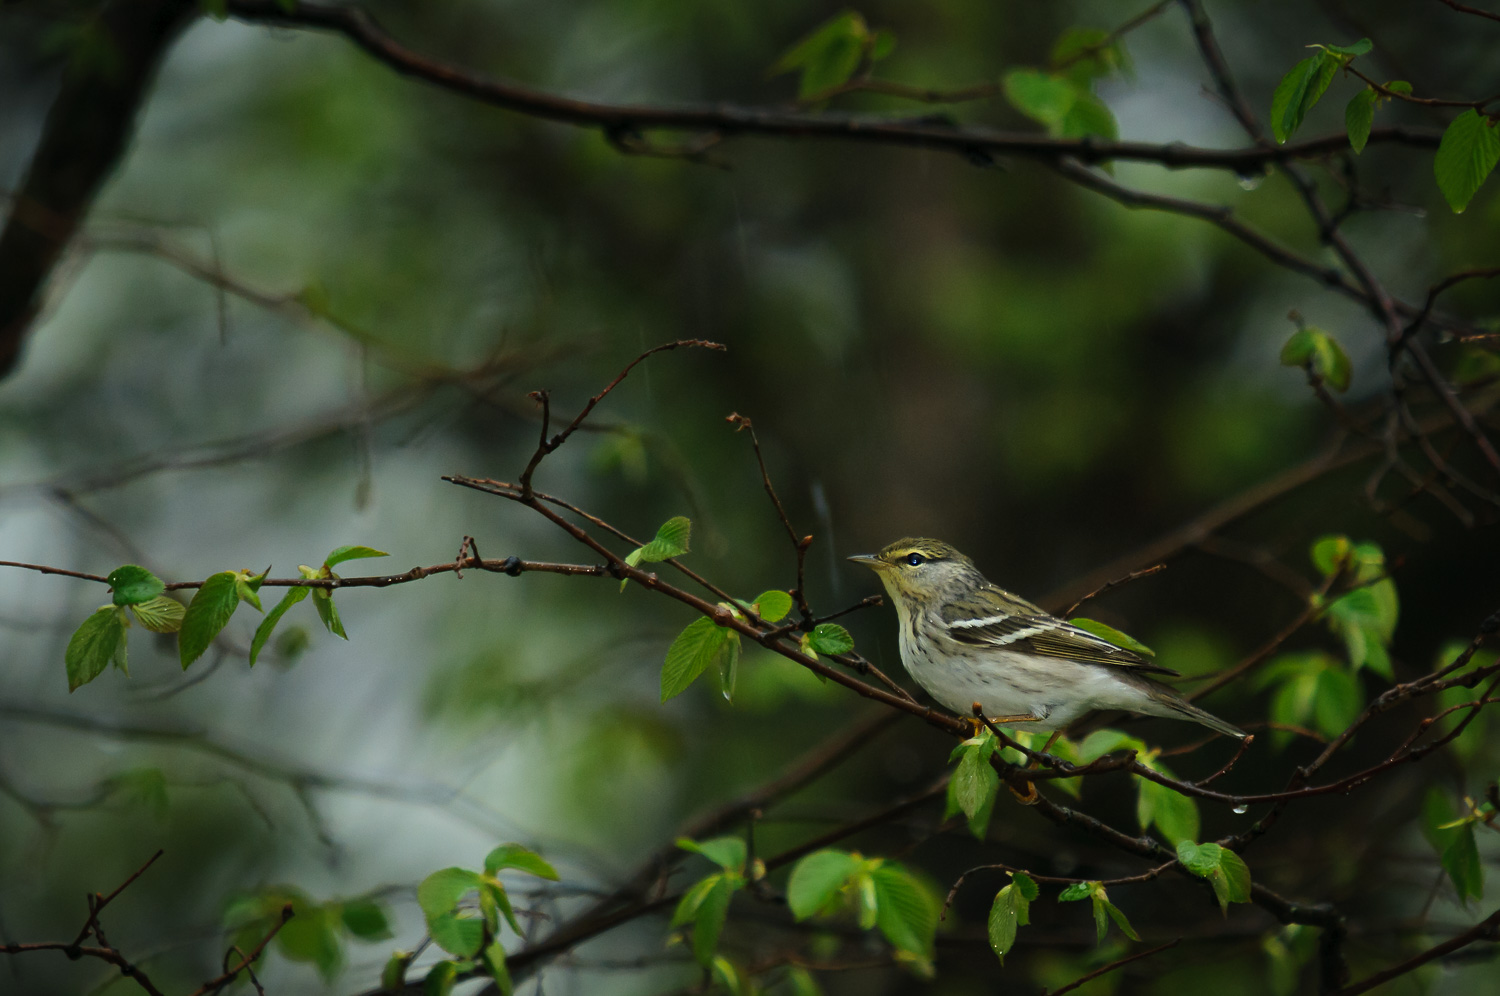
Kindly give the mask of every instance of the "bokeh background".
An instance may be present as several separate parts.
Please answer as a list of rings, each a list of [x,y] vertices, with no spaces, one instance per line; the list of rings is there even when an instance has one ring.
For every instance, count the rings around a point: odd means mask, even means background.
[[[19,368],[0,385],[0,558],[100,573],[133,561],[177,581],[244,567],[286,576],[344,543],[378,546],[391,558],[345,565],[347,575],[450,561],[467,533],[485,556],[591,561],[582,548],[523,509],[439,481],[448,472],[514,480],[536,442],[538,387],[568,416],[642,349],[676,338],[713,338],[729,350],[663,353],[637,369],[540,473],[537,484],[645,537],[675,513],[693,518],[693,566],[740,595],[794,584],[793,558],[731,411],[751,416],[793,523],[812,534],[807,592],[827,612],[875,592],[873,578],[842,559],[905,535],[935,535],[961,546],[997,582],[1037,599],[1066,592],[1155,537],[1322,451],[1338,431],[1299,373],[1276,362],[1295,312],[1338,337],[1356,362],[1350,407],[1377,403],[1388,383],[1380,329],[1354,305],[1193,220],[1125,209],[1022,159],[983,168],[947,153],[812,141],[739,138],[712,150],[717,165],[623,155],[595,131],[532,121],[401,78],[333,36],[202,18],[170,50],[125,156],[57,277]],[[527,842],[556,862],[569,889],[606,889],[692,814],[758,783],[872,706],[764,652],[747,654],[733,706],[706,683],[661,706],[657,676],[664,648],[691,616],[681,606],[603,581],[478,573],[338,595],[350,641],[324,633],[306,604],[286,620],[301,628],[250,669],[248,609],[185,674],[171,642],[132,631],[130,678],[113,671],[69,696],[62,661],[69,632],[108,595],[89,583],[5,569],[0,575],[0,927],[7,939],[69,939],[83,919],[83,893],[111,888],[160,846],[166,855],[109,913],[110,939],[175,988],[215,974],[226,904],[241,891],[287,882],[318,898],[374,894],[390,905],[396,940],[348,946],[333,981],[273,953],[260,974],[274,992],[364,991],[391,950],[421,937],[413,885],[436,867],[476,864],[501,839]],[[1495,608],[1494,530],[1467,528],[1426,496],[1379,515],[1364,498],[1367,461],[1295,490],[1160,574],[1109,595],[1094,614],[1132,632],[1189,675],[1231,665],[1297,613],[1297,598],[1244,560],[1271,557],[1313,581],[1307,543],[1330,531],[1380,542],[1399,567],[1398,674],[1417,674]],[[416,51],[551,90],[619,102],[788,101],[795,84],[764,69],[837,6],[794,2],[445,2],[367,5]],[[1253,870],[1371,918],[1350,949],[1358,968],[1385,965],[1392,941],[1379,928],[1429,910],[1437,934],[1467,914],[1435,893],[1436,859],[1409,822],[1429,782],[1477,793],[1494,773],[1494,748],[1465,781],[1440,757],[1363,795],[1310,803],[1298,829],[1250,856]],[[1379,71],[1434,93],[1473,96],[1494,90],[1494,28],[1427,4],[1210,3],[1229,61],[1258,110],[1307,43],[1373,37]],[[1044,61],[1053,39],[1073,24],[1110,28],[1137,11],[1121,4],[947,1],[860,7],[899,40],[881,75],[921,85],[957,86]],[[1500,204],[1493,183],[1457,218],[1441,202],[1427,151],[1382,145],[1360,158],[1361,190],[1395,207],[1356,215],[1346,229],[1394,293],[1415,301],[1446,272],[1493,261]],[[1206,83],[1183,13],[1173,7],[1127,37],[1133,68],[1100,86],[1125,138],[1228,148],[1245,141]],[[935,983],[883,968],[825,979],[830,992],[991,992],[995,984],[1058,985],[1101,961],[1082,908],[1044,916],[1003,974],[978,937],[989,893],[980,887],[941,946]],[[1199,929],[1225,935],[1097,990],[1265,992],[1270,917],[1244,908],[1222,925],[1187,884],[1166,882],[1113,898],[1162,939]],[[790,843],[933,781],[950,745],[910,720],[765,820],[763,841]],[[49,5],[17,3],[0,12],[0,190],[18,186],[60,74]],[[1077,842],[1010,806],[984,849],[956,834],[927,839],[941,813],[924,811],[859,843],[871,854],[900,850],[944,889],[979,861],[1077,863]],[[527,985],[546,993],[662,992],[695,980],[650,918],[615,933]],[[1298,251],[1323,255],[1294,191],[1282,178],[1118,164],[1114,178],[1133,187],[1226,204]],[[129,992],[99,966],[39,955],[0,964],[0,990],[33,993]],[[887,607],[846,619],[861,651],[901,678]],[[1248,762],[1240,787],[1272,786],[1313,744]],[[943,109],[961,121],[1032,129],[1000,100]],[[1424,976],[1439,992],[1479,992],[1493,961]],[[1267,697],[1244,687],[1209,702],[1237,722],[1264,718]],[[1339,80],[1303,131],[1335,132],[1354,82]],[[1091,804],[1130,829],[1130,794],[1103,783]],[[1458,314],[1495,315],[1494,287],[1455,291]],[[916,115],[928,108],[860,95],[839,108]],[[1186,743],[1194,732],[1157,722],[1132,728],[1157,743]],[[1381,120],[1439,127],[1442,116],[1394,107]],[[1230,813],[1210,812],[1205,831],[1242,830]],[[536,904],[554,917],[578,901],[562,895]],[[1311,628],[1292,647],[1338,646]]]

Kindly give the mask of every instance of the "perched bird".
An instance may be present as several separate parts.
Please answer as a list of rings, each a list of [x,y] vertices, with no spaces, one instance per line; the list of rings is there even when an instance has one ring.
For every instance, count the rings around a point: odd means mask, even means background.
[[[1059,731],[1090,710],[1116,710],[1192,721],[1235,738],[1245,738],[1245,732],[1184,700],[1178,692],[1147,674],[1178,674],[1052,615],[989,582],[968,558],[950,545],[932,539],[901,539],[875,554],[849,557],[877,572],[898,612],[901,659],[910,674],[938,703],[968,718],[977,704],[991,721],[1030,731]]]

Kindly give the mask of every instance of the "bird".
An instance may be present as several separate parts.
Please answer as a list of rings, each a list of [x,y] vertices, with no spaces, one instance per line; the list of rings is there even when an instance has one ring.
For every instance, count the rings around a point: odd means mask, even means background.
[[[1179,676],[1176,672],[1055,616],[990,582],[969,558],[947,543],[932,539],[906,537],[877,552],[847,558],[876,572],[897,610],[901,659],[914,680],[941,705],[965,717],[981,714],[991,722],[1026,731],[1058,733],[1090,710],[1113,710],[1191,721],[1231,737],[1244,739],[1247,733],[1187,701],[1173,688],[1149,676]]]

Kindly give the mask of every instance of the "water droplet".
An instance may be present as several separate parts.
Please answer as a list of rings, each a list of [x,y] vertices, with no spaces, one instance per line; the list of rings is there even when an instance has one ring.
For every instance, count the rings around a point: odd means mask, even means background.
[[[1247,804],[1241,804],[1233,807],[1232,812],[1239,815],[1247,813],[1249,808]]]
[[[1255,174],[1244,174],[1239,176],[1238,183],[1241,188],[1247,191],[1252,191],[1256,189],[1261,185],[1265,178],[1265,174],[1261,173]]]

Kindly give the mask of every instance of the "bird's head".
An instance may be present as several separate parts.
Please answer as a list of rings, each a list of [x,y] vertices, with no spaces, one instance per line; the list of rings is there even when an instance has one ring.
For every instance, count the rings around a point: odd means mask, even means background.
[[[955,591],[962,592],[987,583],[970,559],[949,544],[934,539],[907,538],[888,545],[878,553],[852,556],[847,559],[871,568],[880,578],[899,608],[908,608],[942,598]]]

